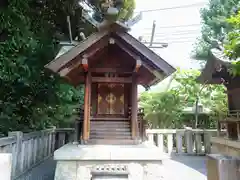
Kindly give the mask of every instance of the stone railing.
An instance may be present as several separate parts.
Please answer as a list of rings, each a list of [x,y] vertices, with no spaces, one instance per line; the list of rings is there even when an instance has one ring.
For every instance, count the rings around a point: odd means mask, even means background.
[[[211,151],[211,147],[210,138],[217,135],[217,130],[213,129],[208,129],[204,130],[200,129],[147,129],[146,132],[149,141],[151,141],[157,145],[162,152],[182,154],[195,155],[202,155],[209,154]]]
[[[7,158],[11,154],[11,163],[12,168],[11,173],[11,180],[17,180],[28,179],[24,177],[29,175],[29,171],[53,155],[54,150],[60,147],[73,139],[73,129],[58,129],[52,128],[50,129],[44,130],[36,132],[24,133],[19,131],[15,132],[9,132],[8,137],[0,138],[0,155],[6,155]],[[3,172],[1,166],[0,172],[0,176],[6,172]],[[34,177],[34,179],[41,179],[41,177]]]

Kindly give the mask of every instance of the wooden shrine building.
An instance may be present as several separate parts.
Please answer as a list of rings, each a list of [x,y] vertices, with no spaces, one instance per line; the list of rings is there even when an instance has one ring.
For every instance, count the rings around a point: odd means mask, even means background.
[[[207,62],[202,72],[200,78],[199,76],[198,81],[204,84],[222,84],[226,87],[226,91],[228,99],[228,112],[225,118],[219,119],[218,124],[218,136],[211,139],[213,149],[213,153],[220,153],[228,155],[235,155],[240,156],[240,142],[239,144],[240,136],[240,76],[235,76],[229,71],[232,65],[229,59],[225,57],[223,52],[220,48],[216,48],[211,50],[211,58]],[[221,131],[222,127],[226,127],[226,133]]]
[[[75,86],[80,84],[84,84],[85,89],[82,125],[80,128],[79,140],[86,143],[89,142],[95,143],[99,142],[108,143],[112,143],[118,141],[130,142],[141,139],[143,132],[143,128],[139,126],[138,111],[138,97],[137,86],[141,85],[147,88],[159,82],[176,70],[156,54],[128,33],[126,28],[118,23],[113,23],[91,35],[86,39],[74,47],[64,54],[49,63],[45,67],[64,78],[71,84]]]

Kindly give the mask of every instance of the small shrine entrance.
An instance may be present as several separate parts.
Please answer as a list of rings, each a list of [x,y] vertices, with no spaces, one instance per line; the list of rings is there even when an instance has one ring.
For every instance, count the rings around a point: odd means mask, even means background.
[[[113,115],[114,116],[126,116],[126,110],[124,106],[125,104],[124,98],[125,98],[124,87],[125,89],[125,84],[121,83],[113,83],[107,84],[109,83],[98,83],[97,86],[97,116],[105,116],[105,117]]]
[[[144,129],[143,122],[143,118],[138,116],[138,95],[137,86],[141,85],[147,88],[152,85],[158,83],[176,70],[161,58],[133,37],[127,33],[127,29],[118,23],[113,23],[107,28],[89,36],[86,40],[51,62],[45,67],[65,78],[71,84],[75,86],[80,84],[84,84],[85,92],[84,97],[83,118],[80,119],[82,125],[75,127],[84,143],[94,142],[95,143],[101,140],[108,140],[107,143],[112,144],[113,142],[128,141],[131,143],[136,140],[142,140]]]

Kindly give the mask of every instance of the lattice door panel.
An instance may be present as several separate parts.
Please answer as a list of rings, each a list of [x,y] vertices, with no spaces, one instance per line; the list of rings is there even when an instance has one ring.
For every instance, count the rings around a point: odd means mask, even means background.
[[[116,84],[111,83],[113,84],[98,84],[98,114],[117,114],[124,115],[124,84],[114,83]]]

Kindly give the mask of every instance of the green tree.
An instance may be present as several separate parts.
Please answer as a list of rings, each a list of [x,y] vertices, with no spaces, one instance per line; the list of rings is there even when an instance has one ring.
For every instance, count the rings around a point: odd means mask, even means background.
[[[64,83],[62,79],[50,73],[44,69],[44,65],[54,58],[59,49],[58,40],[69,40],[68,31],[66,20],[67,15],[71,17],[71,21],[73,38],[77,37],[80,32],[84,32],[86,36],[93,32],[94,28],[83,20],[81,15],[82,11],[76,0],[43,0],[39,1],[31,0],[2,0],[0,3],[0,97],[0,133],[6,133],[9,131],[19,130],[26,131],[41,129],[48,127],[52,125],[61,126],[69,125],[74,117],[75,109],[83,104],[83,91],[81,87],[74,88]]]
[[[184,104],[191,107],[195,107],[197,101],[200,101],[203,106],[211,109],[212,111],[211,117],[212,116],[217,117],[221,117],[225,112],[226,114],[227,106],[227,98],[225,92],[225,87],[222,85],[211,85],[207,84],[207,82],[204,84],[199,84],[196,80],[200,73],[198,70],[181,70],[183,71],[178,71],[176,74],[176,81],[180,84],[174,89],[180,93]],[[195,117],[195,125],[199,124],[198,123],[197,117]],[[215,118],[210,118],[213,119]]]
[[[179,127],[181,116],[182,107],[180,101],[180,97],[177,93],[176,91],[166,91],[168,92],[154,93],[145,92],[141,95],[140,99],[141,103],[139,104],[144,108],[146,115],[145,119],[147,119],[149,124],[151,128],[175,128]]]
[[[202,23],[202,37],[198,39],[195,46],[194,55],[196,58],[206,60],[208,57],[208,53],[210,49],[213,45],[209,43],[209,39],[215,39],[221,42],[223,42],[224,38],[228,32],[229,32],[233,29],[232,28],[226,20],[228,18],[232,15],[236,13],[240,6],[240,4],[239,0],[209,0],[209,3],[207,7],[202,9],[200,13],[201,13]]]
[[[54,19],[46,15],[52,15],[50,11],[49,7],[42,7],[41,3],[38,10],[33,1],[29,1],[25,0],[21,1],[9,0],[5,7],[1,7],[0,16],[1,21],[0,28],[1,35],[0,50],[0,105],[0,131],[3,133],[14,130],[19,130],[26,131],[45,128],[52,125],[56,125],[71,114],[74,109],[64,108],[64,106],[79,102],[80,91],[78,92],[73,88],[66,85],[64,91],[61,85],[62,81],[44,70],[44,65],[54,58],[55,54],[58,49],[56,42],[55,35],[56,24],[53,23]],[[61,119],[57,119],[60,115],[63,117]]]
[[[98,13],[97,17],[106,15],[106,7],[110,6],[113,7],[117,8],[119,11],[119,12],[116,17],[118,20],[123,22],[128,20],[132,17],[135,7],[135,0],[90,0],[89,2],[97,8]],[[100,12],[100,16],[99,14]]]
[[[169,91],[154,93],[156,92],[145,92],[141,95],[140,100],[140,105],[145,108],[146,118],[154,129],[158,127],[163,128],[181,128],[184,123],[184,114],[183,109],[187,107],[194,107],[198,96],[204,107],[209,108],[212,110],[210,117],[211,122],[207,123],[212,126],[211,127],[215,126],[217,118],[223,116],[226,111],[227,107],[227,100],[225,92],[224,93],[225,88],[221,85],[203,85],[196,82],[196,78],[200,75],[200,72],[196,70],[178,70],[174,75],[173,84]]]
[[[233,75],[240,75],[240,10],[237,15],[233,16],[226,21],[232,26],[232,31],[228,33],[227,37],[227,41],[225,44],[225,52],[228,57],[233,60],[233,65],[230,71],[231,73],[232,71]]]

